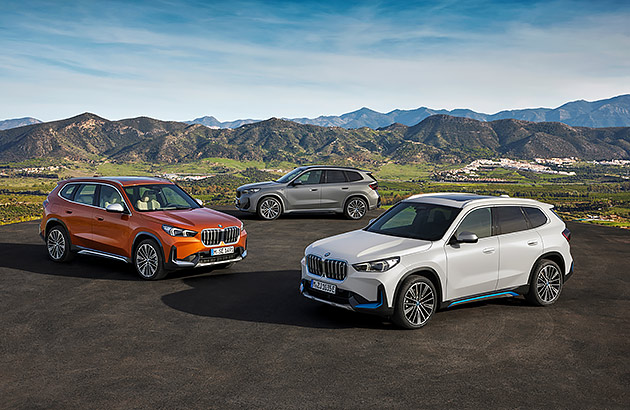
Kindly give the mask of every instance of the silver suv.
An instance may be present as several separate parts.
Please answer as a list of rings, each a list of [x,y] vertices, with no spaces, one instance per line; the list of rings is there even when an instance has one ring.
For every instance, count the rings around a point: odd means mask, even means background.
[[[350,219],[361,219],[367,212],[380,206],[380,197],[377,190],[378,184],[371,172],[347,167],[321,166],[303,166],[293,170],[277,180],[244,185],[237,188],[235,205],[240,210],[258,214],[261,219],[270,220],[278,218],[281,214],[304,211],[329,211],[343,213]]]

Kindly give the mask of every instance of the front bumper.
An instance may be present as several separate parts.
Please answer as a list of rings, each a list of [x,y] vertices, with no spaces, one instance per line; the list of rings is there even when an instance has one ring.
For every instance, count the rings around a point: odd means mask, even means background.
[[[177,259],[177,250],[175,246],[172,246],[167,266],[172,269],[194,268],[221,265],[238,262],[244,259],[247,255],[247,251],[245,247],[235,246],[234,253],[225,255],[211,256],[209,251],[199,252],[189,256],[185,259]]]
[[[393,305],[388,298],[384,283],[373,277],[368,278],[357,275],[351,275],[342,281],[338,281],[311,274],[303,259],[302,264],[302,276],[300,284],[300,293],[305,297],[312,300],[348,310],[367,313],[387,317],[391,316],[394,310]],[[336,291],[334,295],[312,288],[312,280],[330,283],[336,285]]]
[[[246,196],[240,196],[242,197],[235,198],[235,207],[240,210],[242,211],[253,212],[255,211],[254,207],[251,206],[251,202],[250,197]]]
[[[322,303],[352,311],[361,312],[387,317],[393,314],[393,308],[388,307],[387,297],[383,285],[379,285],[377,292],[379,298],[375,301],[369,301],[358,294],[353,292],[337,288],[335,295],[313,289],[311,285],[313,283],[307,279],[302,279],[300,286],[300,291],[303,296],[309,299]]]

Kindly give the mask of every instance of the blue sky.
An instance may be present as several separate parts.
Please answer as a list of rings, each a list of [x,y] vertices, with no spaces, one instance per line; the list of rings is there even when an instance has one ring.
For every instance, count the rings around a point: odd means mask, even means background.
[[[365,106],[383,112],[427,106],[433,108],[467,108],[489,113],[505,109],[558,105],[576,99],[596,100],[630,92],[630,2],[583,1],[433,1],[429,2],[251,1],[72,1],[3,1],[0,16],[0,119],[33,116],[44,121],[64,118],[88,111],[113,120],[143,115],[162,119],[186,120],[209,114],[223,121],[244,118],[294,117],[342,114]]]

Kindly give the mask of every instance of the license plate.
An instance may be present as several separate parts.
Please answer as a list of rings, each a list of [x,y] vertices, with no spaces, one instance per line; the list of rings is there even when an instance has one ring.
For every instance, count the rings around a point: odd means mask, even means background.
[[[224,247],[211,249],[210,252],[211,256],[216,256],[221,255],[230,254],[234,252],[234,246],[230,246],[228,247]]]
[[[311,283],[311,287],[316,290],[322,291],[327,293],[334,294],[336,293],[336,285],[318,281],[312,279]]]

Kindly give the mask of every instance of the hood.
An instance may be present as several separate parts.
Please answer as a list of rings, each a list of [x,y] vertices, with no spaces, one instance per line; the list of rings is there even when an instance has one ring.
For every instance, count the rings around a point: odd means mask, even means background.
[[[237,189],[237,191],[241,191],[245,189],[256,188],[265,188],[265,187],[278,185],[280,184],[274,181],[265,181],[263,182],[253,183],[240,186]]]
[[[220,223],[224,229],[226,226],[241,226],[241,221],[233,216],[207,208],[198,208],[194,209],[161,211],[153,211],[142,214],[161,223],[181,228],[185,228],[197,231],[208,228],[217,228]]]
[[[312,243],[305,251],[306,254],[311,253],[323,257],[325,253],[331,252],[326,258],[345,260],[352,264],[353,263],[371,261],[394,256],[400,256],[414,252],[429,250],[433,242],[422,240],[412,239],[392,236],[369,232],[362,230],[357,230],[323,239]]]

